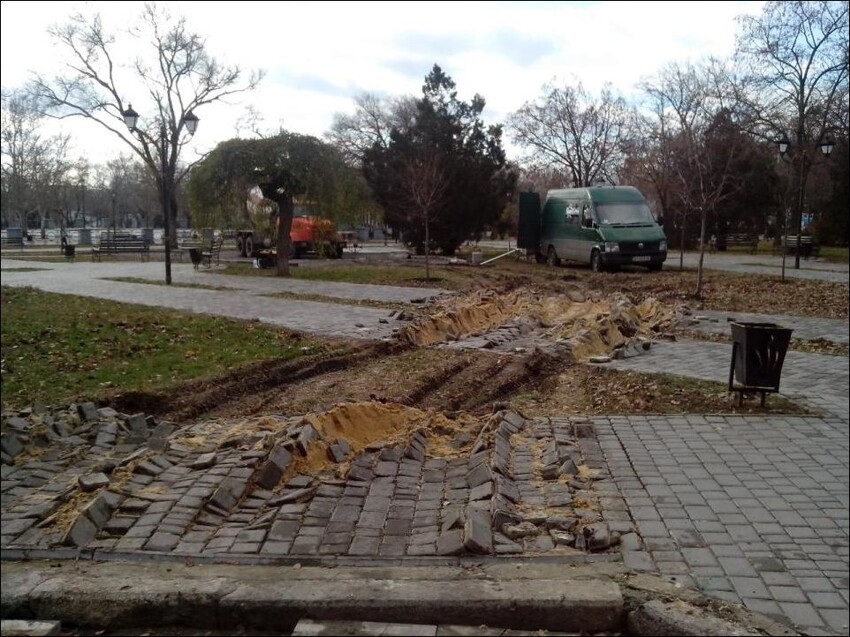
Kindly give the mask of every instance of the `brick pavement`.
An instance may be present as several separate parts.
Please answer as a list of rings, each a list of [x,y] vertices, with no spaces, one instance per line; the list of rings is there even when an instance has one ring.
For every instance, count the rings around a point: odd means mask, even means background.
[[[791,351],[782,372],[781,393],[817,409],[823,416],[611,416],[592,419],[598,436],[597,465],[604,474],[606,463],[613,479],[597,483],[604,521],[623,531],[621,553],[628,568],[661,572],[668,578],[793,623],[808,634],[846,634],[848,619],[848,468],[848,359]],[[413,559],[438,553],[443,521],[452,514],[440,498],[464,499],[472,488],[460,485],[460,466],[417,468],[416,475],[404,476],[402,461],[372,459],[369,490],[355,484],[323,484],[310,502],[280,502],[274,521],[263,519],[257,528],[250,528],[272,496],[259,489],[216,524],[189,527],[189,514],[226,483],[219,498],[238,497],[230,490],[252,464],[252,455],[234,454],[190,481],[179,458],[151,458],[144,468],[150,475],[134,473],[138,488],[175,488],[176,499],[153,501],[133,497],[94,506],[85,515],[103,525],[81,525],[81,538],[104,531],[115,536],[89,540],[102,549],[146,552],[223,552],[229,555],[298,555]],[[729,344],[683,341],[656,343],[647,355],[610,362],[612,368],[676,374],[726,383],[731,353]],[[31,487],[50,495],[57,467],[49,458],[30,464],[12,487],[9,467],[4,467],[3,544],[42,542],[48,532],[37,525],[55,511],[50,500],[29,501],[27,516],[7,516],[7,506]],[[736,319],[783,323],[795,328],[795,337],[822,336],[846,343],[846,323],[810,319],[736,314]],[[242,307],[259,307],[251,292],[229,292],[218,295],[193,295],[185,310],[243,313]],[[527,449],[513,449],[510,467],[521,474],[543,451],[529,439]],[[39,278],[39,286],[77,293],[76,283],[55,272]],[[138,302],[138,285],[111,283],[108,287],[123,300]],[[559,495],[520,487],[520,496],[539,503]],[[700,329],[726,332],[725,313],[718,313]],[[318,303],[292,322],[294,329],[311,321],[311,314],[328,310]],[[3,283],[28,284],[24,273],[3,272]],[[366,331],[348,324],[326,328],[363,337]],[[115,433],[107,429],[96,434],[105,446],[114,441]],[[433,512],[440,501],[440,532],[435,536]],[[389,478],[417,478],[418,492],[404,479],[389,486]],[[822,277],[820,268],[794,274]],[[529,550],[551,550],[534,539]],[[158,303],[171,304],[174,298],[158,295]],[[368,325],[373,338],[382,328]],[[633,520],[640,534],[628,533]],[[91,297],[105,292],[90,288]],[[293,485],[289,495],[304,487]]]

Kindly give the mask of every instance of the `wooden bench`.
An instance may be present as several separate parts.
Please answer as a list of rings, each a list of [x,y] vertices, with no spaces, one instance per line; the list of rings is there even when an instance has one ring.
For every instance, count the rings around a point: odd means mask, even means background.
[[[101,233],[99,245],[92,248],[92,261],[100,261],[102,256],[106,254],[114,255],[126,253],[138,253],[143,261],[149,259],[150,247],[148,240],[144,238],[135,236],[125,233]]]
[[[821,248],[813,236],[801,236],[799,239],[799,248],[800,256],[806,259],[812,256],[817,257]],[[794,235],[780,237],[781,246],[787,255],[796,255],[798,247],[798,237]]]
[[[744,247],[749,248],[750,253],[753,254],[756,252],[758,245],[758,237],[744,233],[734,233],[719,238],[713,237],[710,244],[711,252],[714,252],[719,249],[722,250],[732,247]]]

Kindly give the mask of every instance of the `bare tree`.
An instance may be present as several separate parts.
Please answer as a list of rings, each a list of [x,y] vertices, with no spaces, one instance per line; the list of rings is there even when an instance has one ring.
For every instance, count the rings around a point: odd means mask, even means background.
[[[562,88],[551,85],[544,86],[542,95],[537,102],[525,104],[508,118],[515,142],[531,150],[531,155],[524,160],[527,165],[555,167],[565,172],[575,187],[588,186],[600,180],[615,182],[622,163],[622,144],[628,112],[624,100],[614,95],[609,87],[602,89],[598,100],[586,92],[579,83],[576,87],[566,86]]]
[[[723,65],[714,59],[701,66],[671,64],[663,70],[656,82],[644,84],[644,90],[656,100],[658,117],[670,123],[666,127],[673,150],[678,156],[672,165],[679,184],[677,192],[683,208],[698,213],[700,226],[699,236],[700,252],[695,296],[701,297],[708,214],[713,214],[720,203],[732,196],[742,188],[745,182],[733,167],[748,138],[741,132],[745,125],[739,122],[725,88],[734,84]]]
[[[401,182],[402,191],[401,195],[411,209],[413,214],[424,224],[426,280],[430,280],[430,230],[429,225],[430,217],[437,208],[442,205],[448,184],[446,171],[442,164],[440,155],[432,149],[414,155],[405,160],[403,174]]]
[[[848,67],[848,2],[821,1],[768,2],[759,16],[741,16],[742,31],[738,39],[737,59],[747,71],[746,91],[741,94],[742,101],[751,109],[756,131],[766,137],[776,139],[791,132],[793,146],[792,159],[799,197],[795,217],[798,239],[802,231],[802,219],[807,182],[817,151],[814,147],[834,131],[836,123],[843,128],[840,132],[847,137]],[[799,268],[800,249],[796,252],[795,267]]]
[[[355,97],[355,114],[335,113],[331,129],[326,135],[327,139],[341,151],[346,161],[353,165],[360,165],[365,152],[374,147],[386,148],[390,142],[390,134],[393,129],[406,130],[410,125],[416,113],[415,99],[410,96],[386,99],[368,92]]]
[[[178,157],[186,141],[180,137],[186,126],[187,116],[202,107],[255,87],[262,75],[255,73],[243,81],[241,68],[223,66],[210,56],[200,35],[189,31],[184,18],[175,19],[152,4],[146,4],[139,26],[126,34],[137,41],[136,50],[149,53],[125,66],[115,56],[116,38],[105,31],[99,14],[90,19],[80,14],[73,16],[68,24],[51,29],[51,34],[68,52],[65,74],[55,78],[36,76],[30,86],[31,93],[39,100],[47,114],[58,118],[81,117],[96,123],[121,139],[148,167],[158,186],[165,214],[172,217],[175,186],[185,175],[189,167],[178,167]],[[147,94],[136,98],[136,104],[147,102],[149,118],[141,117],[144,123],[131,132],[125,124],[124,115],[130,108],[130,96],[126,91],[140,80]]]
[[[28,228],[28,217],[37,215],[42,222],[57,206],[54,200],[58,195],[60,187],[65,180],[70,167],[67,157],[68,135],[47,136],[42,133],[43,118],[34,100],[22,91],[2,92],[2,153],[3,215],[7,224],[19,223],[22,228]]]

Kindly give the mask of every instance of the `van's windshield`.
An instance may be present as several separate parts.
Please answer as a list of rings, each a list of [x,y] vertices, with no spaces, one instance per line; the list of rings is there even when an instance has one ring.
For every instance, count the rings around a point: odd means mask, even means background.
[[[597,203],[595,208],[600,225],[611,225],[654,224],[655,221],[649,208],[645,203],[630,202],[628,203]]]

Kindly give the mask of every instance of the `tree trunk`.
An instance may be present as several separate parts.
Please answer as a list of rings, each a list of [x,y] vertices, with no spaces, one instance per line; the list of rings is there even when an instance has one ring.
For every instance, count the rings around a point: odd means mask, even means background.
[[[290,276],[289,260],[290,244],[291,244],[290,235],[292,223],[294,206],[292,196],[287,194],[275,194],[275,199],[272,199],[278,204],[278,219],[276,249],[277,254],[276,259],[277,276]]]
[[[425,224],[425,254],[426,276],[426,281],[430,281],[430,266],[429,255],[430,251],[429,240],[429,225],[428,212],[426,211],[424,216]]]
[[[701,221],[700,232],[700,254],[698,263],[697,282],[695,294],[696,298],[701,298],[703,273],[703,267],[705,248],[705,237],[707,222],[707,217],[705,209],[701,209],[700,212]]]
[[[679,264],[681,272],[683,269],[683,260],[684,250],[685,236],[686,217],[684,213],[682,213],[682,217],[680,239],[680,262]]]

